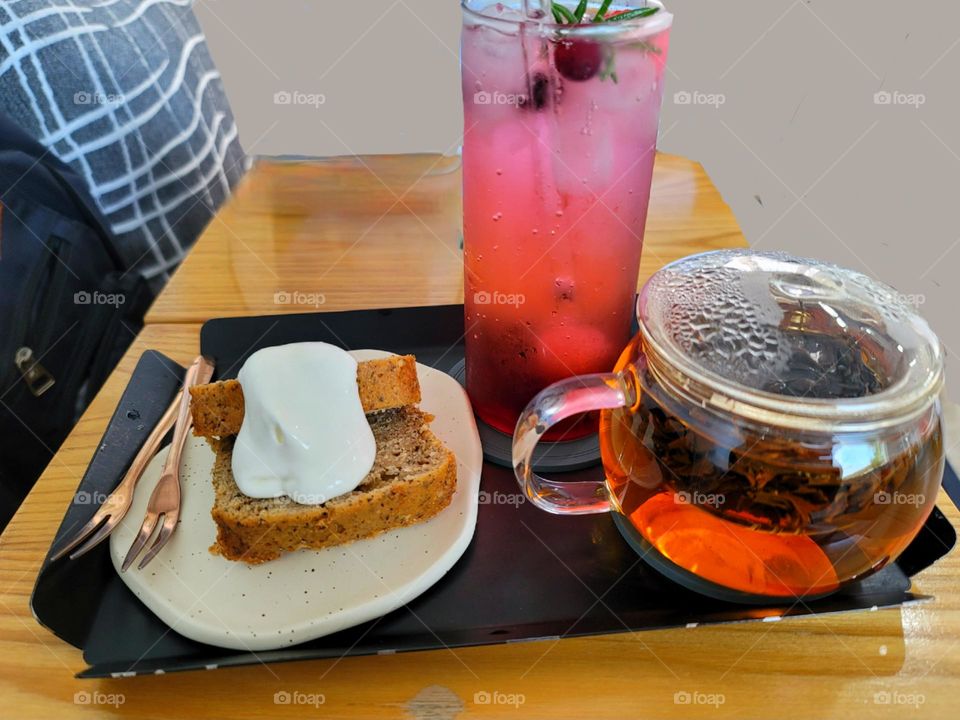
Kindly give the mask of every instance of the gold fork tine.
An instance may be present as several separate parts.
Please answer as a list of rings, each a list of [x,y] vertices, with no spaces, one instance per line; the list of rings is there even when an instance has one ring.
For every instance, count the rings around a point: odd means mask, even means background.
[[[109,515],[101,508],[71,539],[70,541],[54,554],[51,558],[51,562],[56,561],[63,557],[83,541],[101,525]]]
[[[70,554],[70,559],[74,560],[89,552],[108,536],[119,522],[120,518],[111,516],[105,523],[76,550]]]
[[[82,542],[101,525],[104,520],[109,518],[109,529],[105,532],[97,531],[97,542],[85,545],[83,550],[71,554],[71,559],[75,559],[89,551],[98,543],[107,537],[112,529],[123,519],[132,502],[134,489],[147,465],[156,453],[160,444],[175,422],[183,391],[178,391],[172,402],[135,457],[123,479],[101,506],[95,515],[71,538],[69,542],[52,556],[51,561],[59,560]]]
[[[188,433],[192,423],[189,388],[196,384],[208,382],[213,375],[213,363],[201,355],[189,367],[186,374],[175,426],[173,439],[159,479],[148,502],[144,521],[121,566],[121,572],[126,571],[146,545],[161,516],[164,520],[160,535],[148,554],[138,567],[143,568],[163,548],[175,529],[181,500],[179,478],[179,466]]]
[[[122,564],[122,571],[126,571],[133,562],[146,544],[156,526],[159,516],[155,513],[148,510],[137,536],[130,548]]]
[[[159,552],[165,545],[172,535],[176,527],[178,517],[178,513],[166,513],[164,516],[163,524],[157,538],[151,548],[138,565],[138,569],[142,570]]]

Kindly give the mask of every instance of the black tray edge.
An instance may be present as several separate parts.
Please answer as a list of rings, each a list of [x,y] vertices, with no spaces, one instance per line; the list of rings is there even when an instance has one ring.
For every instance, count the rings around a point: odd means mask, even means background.
[[[274,664],[310,660],[337,660],[344,657],[359,657],[375,655],[398,655],[437,649],[437,636],[425,634],[420,641],[403,650],[359,651],[318,655],[314,649],[298,650],[294,648],[272,651],[266,653],[227,655],[215,661],[187,663],[171,668],[166,660],[143,662],[139,671],[130,671],[127,663],[93,665],[75,675],[76,679],[112,679],[247,666],[253,662]],[[494,638],[484,642],[471,641],[457,641],[454,637],[440,638],[447,650],[473,647],[561,640],[569,638],[598,637],[619,634],[662,630],[693,629],[704,626],[740,624],[759,621],[757,617],[733,617],[737,609],[717,613],[713,619],[692,623],[669,623],[654,627],[618,628],[600,631],[595,630],[573,631],[561,635],[545,633],[540,635],[534,631],[531,636],[505,642]],[[763,608],[767,622],[791,618],[809,618],[853,612],[869,612],[912,605],[933,600],[933,596],[906,592],[901,600],[893,602],[882,602],[869,608],[854,609],[848,608],[829,609],[811,613],[795,606],[777,615],[777,609]]]
[[[90,481],[99,486],[98,492],[108,494],[115,488],[149,434],[157,423],[181,383],[186,369],[158,351],[147,350],[140,357],[98,444],[93,456],[77,487],[75,494]],[[59,622],[62,616],[52,617],[38,602],[44,583],[53,567],[59,567],[72,574],[114,572],[107,555],[104,551],[106,540],[94,551],[75,561],[65,558],[51,564],[51,557],[67,534],[80,527],[97,511],[98,505],[79,507],[72,503],[67,508],[63,518],[52,540],[36,578],[28,603],[32,615],[37,623],[60,639],[79,649],[84,647],[95,613],[90,614],[85,626],[66,627]],[[140,389],[134,379],[148,374],[160,385],[167,377],[168,393],[161,387],[156,388],[156,401],[148,408],[132,400]],[[128,408],[135,404],[140,417],[134,420],[127,416]],[[96,480],[97,477],[113,478],[104,485]],[[82,613],[72,613],[71,617],[79,617]]]

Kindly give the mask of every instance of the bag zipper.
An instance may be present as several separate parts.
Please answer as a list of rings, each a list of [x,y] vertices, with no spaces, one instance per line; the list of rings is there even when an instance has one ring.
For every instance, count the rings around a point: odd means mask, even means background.
[[[39,293],[44,277],[52,274],[52,264],[59,257],[61,242],[59,238],[50,236],[49,250],[55,257],[39,264],[24,287],[24,298],[33,299],[37,304],[27,312],[17,314],[17,324],[10,336],[22,344],[14,354],[13,365],[20,377],[26,381],[31,393],[39,397],[34,390],[42,388],[41,394],[49,390],[56,379],[41,366],[37,367],[37,363],[29,363],[35,353],[28,343],[26,335],[30,324],[40,313],[40,307],[45,300],[45,293]],[[14,383],[7,383],[5,379],[1,390],[7,391]],[[31,388],[31,380],[28,376],[33,368],[35,386]],[[6,378],[9,377],[8,371],[1,374]],[[29,358],[26,353],[21,351],[29,351]]]
[[[29,347],[23,346],[16,351],[14,362],[20,373],[29,391],[36,397],[40,397],[50,389],[55,384],[56,380],[46,368],[34,359],[34,351]]]

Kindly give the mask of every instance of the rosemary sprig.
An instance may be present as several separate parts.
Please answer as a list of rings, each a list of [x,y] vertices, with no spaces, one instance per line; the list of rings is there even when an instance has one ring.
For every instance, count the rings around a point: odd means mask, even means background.
[[[605,15],[609,7],[613,0],[603,0],[603,1],[599,9],[595,15],[592,22],[596,23],[603,22],[605,18]]]
[[[589,0],[580,0],[578,5],[574,12],[575,20],[576,18],[577,24],[581,22],[585,13],[586,12]]]
[[[599,77],[602,82],[609,78],[612,80],[614,84],[618,84],[618,77],[615,68],[615,54],[611,48],[606,48],[604,55],[604,59],[603,66],[600,72]]]
[[[579,24],[573,13],[564,5],[554,2],[552,6],[555,16],[558,11],[562,15],[566,23],[573,24]]]
[[[650,16],[658,12],[660,8],[656,6],[640,8],[624,12],[607,17],[606,15],[613,0],[603,0],[598,10],[592,19],[592,23],[611,22],[621,22]],[[581,24],[586,13],[589,0],[580,0],[576,8],[573,12],[563,4],[556,2],[551,2],[551,11],[557,24]]]
[[[637,9],[616,15],[606,19],[606,22],[620,22],[640,18],[647,17],[654,14],[659,11],[660,7],[648,7]]]

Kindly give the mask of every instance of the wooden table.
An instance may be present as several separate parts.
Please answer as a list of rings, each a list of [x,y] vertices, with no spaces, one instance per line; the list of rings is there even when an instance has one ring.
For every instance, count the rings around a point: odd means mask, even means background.
[[[332,161],[319,166],[262,165],[251,174],[233,202],[212,225],[152,311],[149,322],[0,539],[0,718],[111,717],[115,716],[216,718],[295,717],[377,717],[694,718],[955,717],[954,694],[960,692],[960,554],[954,553],[916,578],[916,591],[936,595],[933,601],[897,609],[711,627],[376,657],[295,663],[115,680],[79,681],[71,676],[84,667],[80,651],[58,640],[34,621],[27,606],[34,579],[60,521],[140,353],[152,347],[183,363],[196,354],[201,320],[217,315],[298,311],[305,308],[273,304],[274,292],[323,292],[327,302],[322,309],[455,302],[462,296],[457,248],[458,178],[455,168],[436,168],[414,185],[397,206],[392,204],[433,161],[429,158],[382,158],[365,162]],[[699,166],[677,157],[660,157],[643,273],[647,274],[665,260],[702,249],[743,244],[734,219]],[[324,705],[276,705],[275,693],[323,696]],[[939,505],[957,526],[960,512],[943,496]],[[124,701],[119,706],[75,703],[75,699]],[[377,227],[365,229],[389,208]]]
[[[459,162],[434,156],[389,156],[358,159],[334,159],[318,164],[261,164],[243,183],[232,202],[219,213],[147,315],[147,323],[202,322],[213,317],[300,312],[336,310],[462,303],[461,207]],[[746,244],[735,218],[699,164],[675,156],[659,155],[640,275],[641,284],[665,263],[696,252]]]

